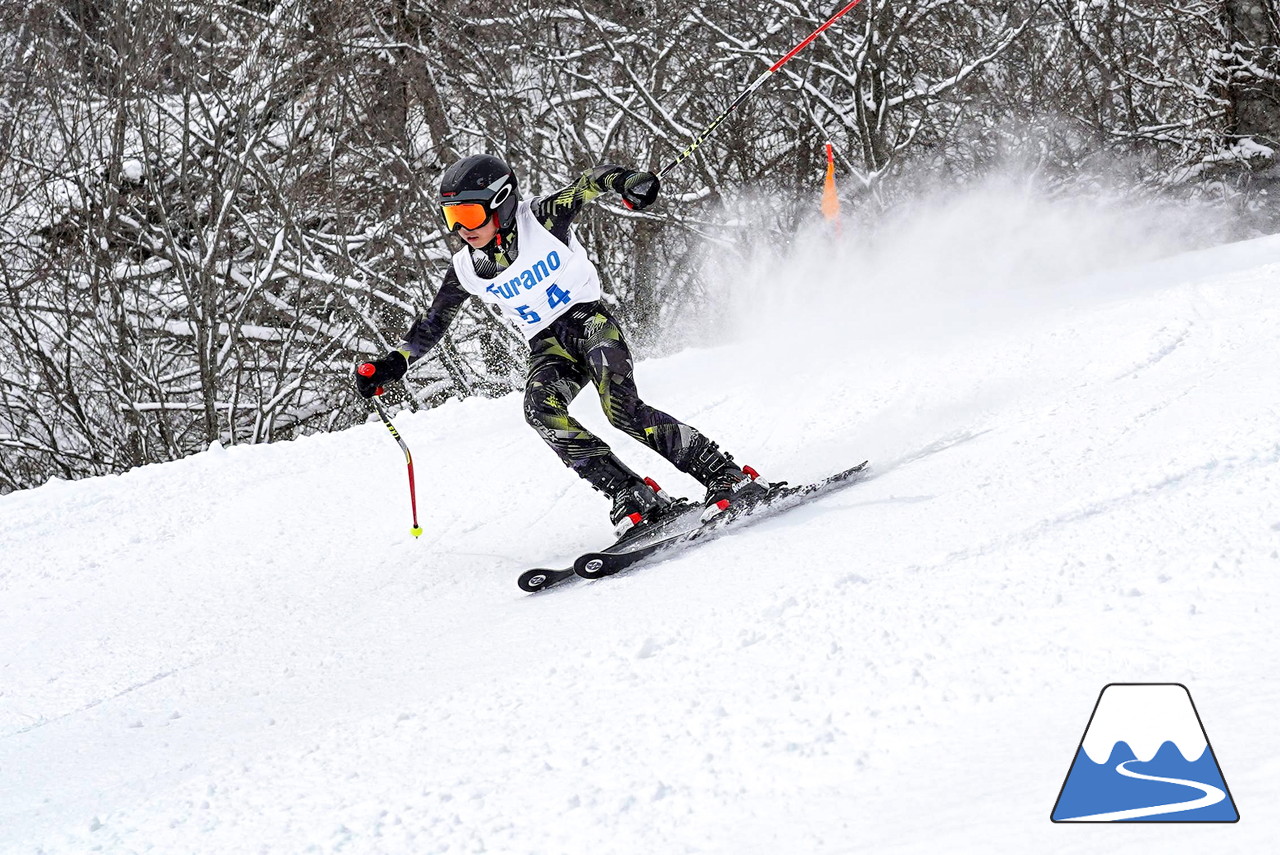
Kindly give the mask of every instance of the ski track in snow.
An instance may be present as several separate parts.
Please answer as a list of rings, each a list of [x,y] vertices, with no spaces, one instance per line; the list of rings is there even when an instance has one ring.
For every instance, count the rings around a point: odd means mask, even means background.
[[[423,538],[411,539],[402,457],[380,423],[275,446],[222,449],[112,477],[53,483],[0,500],[0,852],[714,853],[983,852],[1263,852],[1280,836],[1280,759],[1277,604],[1280,587],[1280,406],[1273,376],[1280,361],[1280,240],[1265,239],[1118,273],[1114,295],[1102,288],[988,325],[962,324],[924,339],[889,324],[779,352],[753,341],[641,363],[638,377],[648,402],[688,419],[767,476],[801,483],[870,457],[866,482],[633,573],[529,597],[514,581],[529,566],[559,566],[608,540],[606,504],[570,477],[523,422],[519,397],[465,401],[395,419],[418,465]],[[1084,832],[1047,819],[1099,688],[1114,681],[1183,682],[1190,687],[1243,818],[1237,825]],[[700,495],[696,484],[613,431],[586,394],[574,410],[631,464],[677,494]]]

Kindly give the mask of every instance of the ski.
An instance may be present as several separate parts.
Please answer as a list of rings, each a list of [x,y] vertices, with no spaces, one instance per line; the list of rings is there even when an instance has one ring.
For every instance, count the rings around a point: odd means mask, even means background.
[[[562,569],[536,568],[527,571],[519,577],[518,584],[521,589],[531,593],[543,590],[577,575],[573,566]]]
[[[601,550],[583,554],[569,568],[555,569],[537,568],[525,572],[519,579],[519,587],[528,592],[542,591],[576,576],[592,579],[612,575],[654,556],[709,541],[731,527],[749,524],[777,515],[840,488],[856,483],[865,477],[868,461],[812,483],[795,486],[782,482],[774,483],[760,499],[740,508],[733,507],[703,524],[701,518],[703,508],[683,500],[661,519]]]
[[[625,543],[580,556],[574,564],[575,574],[592,580],[612,575],[657,555],[686,548],[715,538],[726,530],[770,518],[835,490],[858,482],[865,476],[868,460],[857,465],[812,483],[794,486],[781,482],[772,485],[763,497],[741,508],[730,508],[705,523],[700,522],[681,531],[674,531],[663,537],[648,538],[644,543]]]
[[[674,501],[661,517],[636,530],[629,532],[605,550],[619,550],[631,548],[644,548],[650,544],[668,539],[673,535],[687,531],[698,523],[703,509],[683,497]],[[535,568],[527,571],[519,577],[518,584],[521,589],[531,593],[541,591],[577,576],[576,563],[566,568]]]

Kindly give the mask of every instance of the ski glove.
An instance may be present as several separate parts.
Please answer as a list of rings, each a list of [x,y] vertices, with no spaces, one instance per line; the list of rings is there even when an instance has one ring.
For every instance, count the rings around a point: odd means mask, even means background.
[[[355,382],[358,393],[366,399],[383,394],[384,385],[401,379],[406,373],[408,366],[407,357],[399,350],[392,351],[382,358],[359,365],[356,370]]]
[[[650,172],[635,172],[628,176],[623,182],[622,188],[619,192],[625,204],[633,210],[643,210],[653,204],[659,195],[660,183],[658,177]]]

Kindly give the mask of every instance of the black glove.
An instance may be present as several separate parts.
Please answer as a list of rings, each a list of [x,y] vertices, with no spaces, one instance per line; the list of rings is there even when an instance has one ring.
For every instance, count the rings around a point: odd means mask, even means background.
[[[634,210],[643,210],[653,204],[659,195],[660,183],[658,177],[650,172],[636,172],[631,174],[624,180],[620,194],[627,207]]]
[[[383,393],[384,385],[401,379],[407,371],[408,361],[404,354],[396,350],[379,359],[359,365],[356,370],[355,382],[358,393],[366,399]]]

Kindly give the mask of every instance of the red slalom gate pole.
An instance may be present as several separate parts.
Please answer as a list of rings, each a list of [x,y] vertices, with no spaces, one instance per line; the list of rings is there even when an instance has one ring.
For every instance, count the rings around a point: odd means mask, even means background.
[[[413,463],[410,450],[389,418],[381,404],[377,399],[377,395],[382,394],[383,390],[380,386],[371,401],[381,420],[397,442],[404,454],[407,466],[410,499],[411,503],[412,523],[411,533],[415,538],[424,533],[418,522],[416,503],[416,495]],[[376,369],[371,363],[364,363],[357,369],[361,376],[367,377],[372,376]]]
[[[812,42],[835,22],[855,8],[863,0],[853,0],[815,30],[780,59],[748,85],[723,112],[712,121],[679,156],[657,174],[660,179],[664,177],[695,152],[699,146],[708,139],[734,110],[764,84],[766,80]]]

